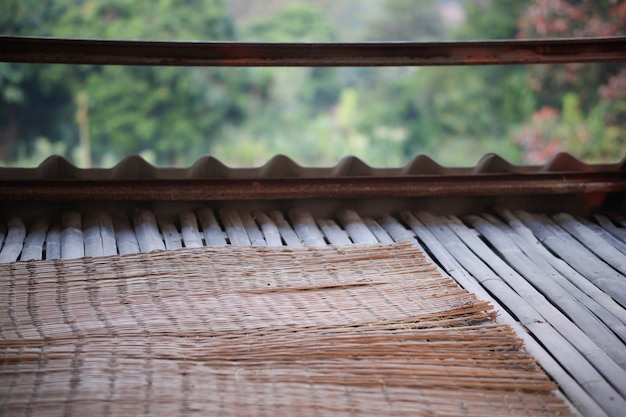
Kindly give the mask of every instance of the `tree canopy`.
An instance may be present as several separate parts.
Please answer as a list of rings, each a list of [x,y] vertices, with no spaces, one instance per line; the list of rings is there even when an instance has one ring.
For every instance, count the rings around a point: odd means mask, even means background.
[[[81,166],[111,166],[128,154],[138,154],[158,165],[189,165],[206,153],[234,165],[258,165],[281,152],[306,165],[329,165],[352,153],[377,166],[405,164],[414,154],[425,153],[444,165],[473,165],[484,153],[495,152],[515,163],[543,163],[558,151],[568,151],[591,162],[623,159],[626,142],[626,69],[623,64],[394,68],[198,68],[16,64],[0,63],[0,162],[6,165],[33,165],[52,153],[62,154]],[[626,4],[609,0],[428,0],[417,6],[410,0],[345,1],[319,0],[193,0],[181,4],[168,0],[137,2],[129,0],[58,0],[52,3],[35,0],[4,0],[0,5],[0,34],[119,39],[289,41],[416,41],[542,37],[623,35],[626,30]]]

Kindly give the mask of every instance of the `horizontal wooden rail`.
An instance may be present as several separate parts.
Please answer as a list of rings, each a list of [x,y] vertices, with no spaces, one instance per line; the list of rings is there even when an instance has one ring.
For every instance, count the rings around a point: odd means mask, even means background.
[[[443,176],[435,175],[388,177],[275,178],[156,180],[95,180],[57,179],[0,181],[0,201],[193,201],[337,198],[436,197],[501,196],[553,195],[601,193],[626,193],[626,172],[613,172],[534,174],[492,174]]]
[[[145,41],[22,37],[0,36],[0,62],[71,64],[126,65],[181,66],[412,66],[571,63],[610,62],[626,62],[626,37],[511,40],[442,42],[298,43],[203,42],[199,41]]]

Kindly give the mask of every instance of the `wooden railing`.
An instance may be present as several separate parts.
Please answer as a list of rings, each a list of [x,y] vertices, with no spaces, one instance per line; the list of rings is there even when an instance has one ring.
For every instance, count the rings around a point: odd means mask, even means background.
[[[626,62],[626,37],[550,39],[441,42],[380,42],[358,43],[261,43],[239,42],[167,41],[144,41],[21,37],[0,36],[0,62],[77,64],[180,66],[418,66],[441,65],[487,65],[610,62]]]

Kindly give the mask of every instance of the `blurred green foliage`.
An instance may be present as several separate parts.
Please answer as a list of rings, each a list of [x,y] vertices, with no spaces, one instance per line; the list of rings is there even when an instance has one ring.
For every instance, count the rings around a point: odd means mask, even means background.
[[[486,153],[495,152],[515,163],[543,163],[558,151],[568,151],[591,162],[614,161],[624,157],[626,146],[626,70],[623,65],[445,67],[404,68],[195,68],[104,66],[28,65],[0,63],[0,160],[3,165],[33,166],[50,154],[62,154],[80,166],[111,166],[128,154],[140,154],[157,165],[189,166],[202,155],[210,154],[233,166],[260,165],[280,152],[305,165],[335,165],[344,155],[355,155],[376,166],[400,166],[416,154],[425,153],[445,165],[473,165]],[[619,9],[611,2],[531,0],[427,0],[418,7],[411,0],[343,1],[310,0],[286,1],[193,0],[183,3],[173,1],[91,0],[4,0],[0,6],[0,34],[116,39],[227,40],[287,42],[322,42],[371,40],[414,41],[515,38],[521,36],[567,36],[557,31],[569,23],[582,35],[594,35],[593,28],[611,28],[613,34],[622,34],[626,7]]]

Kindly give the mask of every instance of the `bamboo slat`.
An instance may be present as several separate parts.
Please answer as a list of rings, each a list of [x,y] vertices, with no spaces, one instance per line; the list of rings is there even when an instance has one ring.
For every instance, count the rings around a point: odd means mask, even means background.
[[[159,230],[155,216],[151,211],[139,209],[133,213],[133,223],[135,232],[140,250],[145,253],[157,250],[165,250],[166,246]]]
[[[612,267],[626,276],[626,254],[622,253],[610,245],[599,235],[589,228],[579,222],[572,216],[566,213],[559,213],[552,218],[562,227],[566,230],[580,242],[589,250],[594,253]]]
[[[250,240],[238,212],[234,209],[228,208],[223,208],[218,210],[231,245],[242,246],[250,246],[251,244]]]
[[[13,262],[17,260],[22,250],[24,239],[26,235],[26,228],[23,221],[20,218],[14,217],[7,222],[8,231],[6,235],[5,241],[0,252],[0,263]]]
[[[49,225],[49,219],[44,217],[38,219],[31,225],[24,242],[24,246],[20,258],[23,261],[30,260],[41,260],[43,256],[43,248]]]
[[[45,248],[45,260],[56,259],[61,259],[61,228],[60,224],[55,222],[51,226],[47,233],[46,237]]]
[[[113,223],[115,232],[116,242],[119,254],[131,254],[140,252],[139,244],[137,238],[127,217],[117,213],[113,215]]]
[[[380,224],[373,219],[364,216],[363,221],[365,224],[376,238],[378,242],[385,244],[393,243],[394,242],[391,237]]]
[[[84,246],[85,256],[89,257],[100,256],[104,256],[104,251],[102,238],[100,232],[100,223],[98,217],[98,213],[95,211],[89,211],[83,215],[83,226],[82,224]]]
[[[177,249],[182,248],[181,234],[180,234],[173,221],[170,218],[160,217],[157,220],[158,226],[164,241],[165,248],[169,250]]]
[[[379,222],[388,234],[397,242],[407,242],[411,243],[416,246],[419,246],[414,233],[404,228],[404,227],[398,220],[391,216],[387,215],[380,218]]]
[[[83,228],[85,252],[85,256],[111,256],[118,253],[116,243],[113,223],[111,215],[108,211],[102,210],[94,210],[86,213],[83,220]]]
[[[246,211],[240,211],[239,214],[242,221],[244,227],[248,235],[251,245],[256,246],[267,246],[267,245],[262,232],[253,218],[250,212]]]
[[[201,239],[197,221],[196,216],[193,212],[184,211],[179,214],[179,216],[181,227],[181,232],[185,247],[192,248],[198,248],[203,246],[202,239]]]
[[[315,221],[310,213],[303,209],[296,208],[289,211],[289,216],[299,240],[301,241],[304,246],[325,246],[326,242],[322,233],[318,228]]]
[[[337,216],[344,228],[351,238],[354,243],[363,244],[378,243],[378,241],[371,231],[368,228],[355,210],[345,209],[338,212]]]
[[[62,213],[61,247],[61,255],[63,259],[70,259],[79,258],[84,256],[84,241],[82,229],[82,216],[79,212],[70,212]]]
[[[287,246],[291,246],[296,247],[302,246],[302,243],[295,232],[291,226],[283,216],[282,212],[276,210],[272,210],[269,214],[271,218],[275,223],[279,231],[282,238]]]
[[[602,227],[610,233],[621,241],[621,242],[626,244],[626,230],[622,228],[617,227],[607,216],[599,214],[594,216],[594,217]]]
[[[594,223],[591,221],[579,216],[575,219],[601,237],[607,243],[616,249],[622,254],[626,254],[626,243],[603,227],[599,224]],[[617,228],[613,229],[619,234],[622,230]]]
[[[277,247],[283,245],[279,230],[277,226],[272,219],[269,218],[264,212],[260,211],[253,212],[254,218],[261,228],[267,246]]]
[[[111,213],[107,211],[103,210],[98,210],[98,218],[99,222],[101,239],[102,239],[103,249],[104,256],[112,256],[118,254],[116,241],[115,236],[115,230]]]
[[[328,241],[332,245],[345,245],[353,243],[350,239],[348,235],[345,230],[341,229],[333,220],[319,219],[318,218],[317,223],[320,229],[323,233]]]
[[[212,209],[208,208],[200,208],[197,212],[200,223],[204,233],[205,241],[207,246],[222,246],[226,245],[225,235],[216,219]]]

